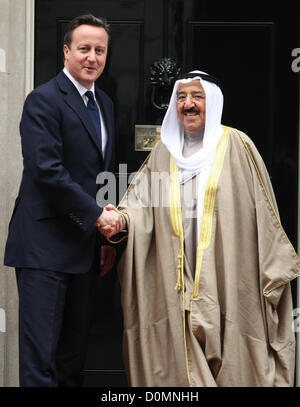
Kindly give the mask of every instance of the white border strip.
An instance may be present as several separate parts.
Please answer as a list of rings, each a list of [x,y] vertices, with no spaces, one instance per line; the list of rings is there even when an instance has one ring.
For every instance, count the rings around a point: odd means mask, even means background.
[[[298,213],[297,234],[297,252],[300,253],[300,105],[299,110],[298,137],[299,141],[298,152]],[[296,370],[295,368],[296,379],[295,383],[296,387],[300,387],[300,333],[298,328],[296,331]],[[297,280],[297,310],[300,310],[300,277]],[[300,97],[300,84],[298,91]]]
[[[0,308],[0,333],[5,333],[6,331],[6,314],[4,309],[2,308]]]
[[[25,98],[29,92],[34,88],[34,46],[35,16],[35,0],[26,0],[26,16],[25,49],[25,81],[24,86]]]
[[[299,121],[298,136],[299,140],[298,159],[298,210],[297,241],[297,250],[299,254],[300,252],[300,106],[299,109]],[[300,388],[300,333],[298,329],[296,331],[296,386]],[[297,308],[299,311],[300,307],[300,278],[298,278],[297,281]],[[300,94],[300,86],[299,88],[299,96]]]

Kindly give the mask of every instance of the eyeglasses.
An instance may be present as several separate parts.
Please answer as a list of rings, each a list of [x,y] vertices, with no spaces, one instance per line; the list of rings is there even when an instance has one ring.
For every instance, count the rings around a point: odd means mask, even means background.
[[[200,101],[205,99],[205,95],[203,94],[189,95],[191,94],[185,95],[187,94],[177,94],[176,98],[177,102],[178,103],[182,103],[186,102],[188,98],[190,98],[192,102],[200,102]]]

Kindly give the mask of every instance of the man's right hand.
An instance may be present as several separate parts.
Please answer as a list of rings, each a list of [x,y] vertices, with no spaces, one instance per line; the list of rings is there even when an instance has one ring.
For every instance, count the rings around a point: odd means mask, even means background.
[[[105,207],[104,207],[103,211],[101,215],[96,221],[94,224],[99,229],[100,233],[104,235],[107,239],[114,235],[120,232],[122,229],[123,224],[121,215],[118,211],[113,205],[110,204]]]

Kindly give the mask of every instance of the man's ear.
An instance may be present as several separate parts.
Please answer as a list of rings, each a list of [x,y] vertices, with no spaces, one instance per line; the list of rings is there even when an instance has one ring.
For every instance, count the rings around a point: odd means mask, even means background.
[[[68,46],[65,44],[64,45],[63,49],[64,55],[65,60],[67,56],[67,54],[68,54],[70,50]]]

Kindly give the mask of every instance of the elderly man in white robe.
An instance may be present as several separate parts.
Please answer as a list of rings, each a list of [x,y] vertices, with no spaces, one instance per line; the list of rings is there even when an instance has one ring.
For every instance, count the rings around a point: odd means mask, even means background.
[[[290,282],[300,274],[300,261],[281,224],[271,182],[263,161],[252,141],[245,133],[221,124],[223,97],[217,78],[200,71],[194,71],[179,78],[175,83],[169,106],[162,124],[161,138],[137,174],[117,209],[109,205],[110,210],[117,210],[124,219],[126,244],[119,266],[124,318],[124,360],[130,386],[294,386],[295,339],[292,327],[292,304]],[[112,225],[100,229],[103,234],[116,244],[122,240],[117,228]]]

